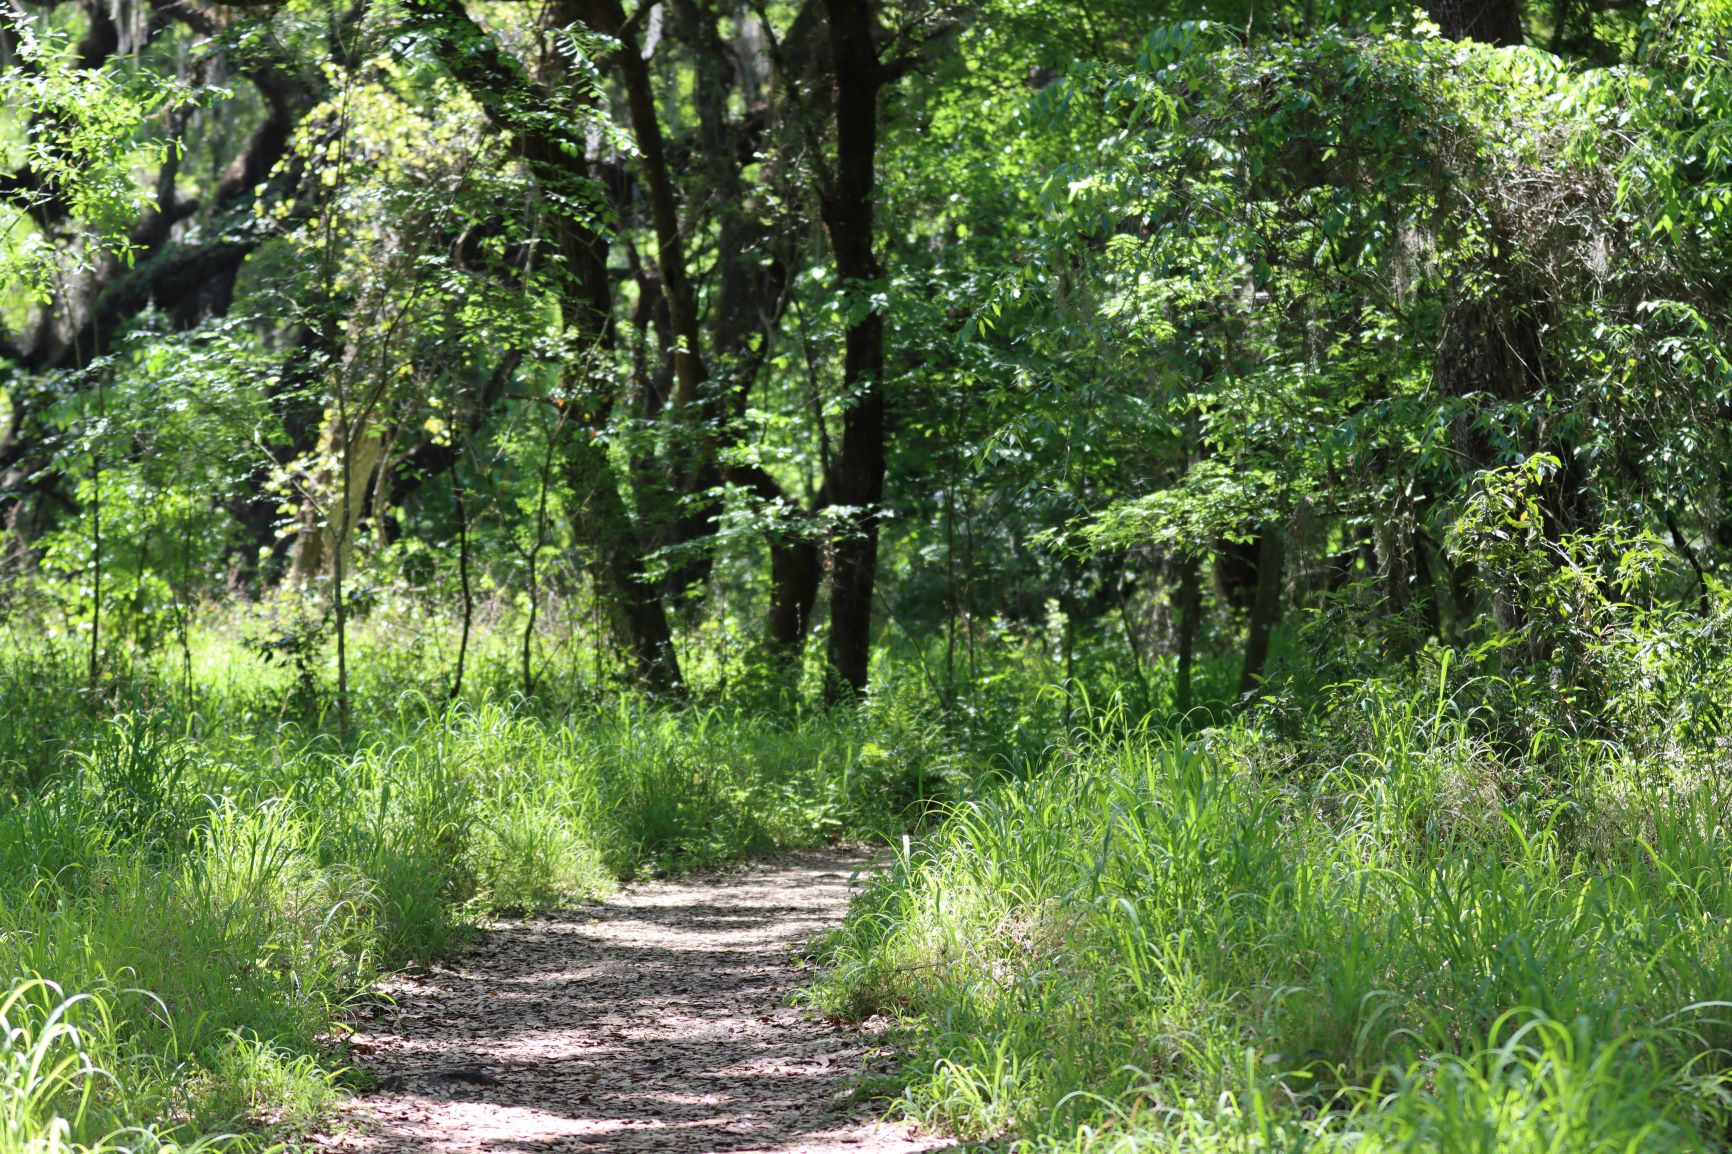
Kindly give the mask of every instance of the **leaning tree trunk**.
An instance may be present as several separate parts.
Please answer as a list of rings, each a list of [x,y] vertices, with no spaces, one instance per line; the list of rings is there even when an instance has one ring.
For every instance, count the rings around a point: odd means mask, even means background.
[[[335,570],[339,552],[347,571],[362,518],[367,510],[369,484],[382,459],[384,439],[379,431],[363,419],[358,429],[350,430],[332,409],[317,448],[314,466],[304,474],[298,529],[290,572],[291,583],[302,587]]]
[[[845,331],[842,391],[854,400],[844,414],[841,444],[829,486],[832,502],[847,509],[832,535],[831,622],[826,700],[832,704],[862,694],[868,685],[872,604],[877,562],[879,519],[885,472],[885,402],[881,379],[884,362],[884,323],[879,311],[865,307]],[[837,164],[834,180],[823,196],[822,213],[840,279],[849,291],[859,293],[882,273],[874,249],[874,199],[878,95],[882,79],[873,39],[873,20],[869,0],[827,0],[835,89]]]

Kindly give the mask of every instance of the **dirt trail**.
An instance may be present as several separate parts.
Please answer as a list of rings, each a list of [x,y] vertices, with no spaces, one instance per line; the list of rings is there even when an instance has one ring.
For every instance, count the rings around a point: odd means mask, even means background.
[[[841,919],[861,857],[830,853],[792,856],[742,874],[628,886],[604,904],[497,926],[473,952],[424,976],[397,980],[388,988],[397,1005],[362,1026],[355,1040],[358,1060],[381,1076],[380,1090],[351,1102],[333,1133],[310,1140],[319,1148],[385,1154],[409,1151],[516,1152],[570,1150],[614,1154],[731,1152],[913,1154],[943,1143],[873,1119],[873,1111],[845,1101],[848,1078],[860,1070],[866,1046],[858,1035],[806,1017],[782,1003],[795,980],[789,949]]]

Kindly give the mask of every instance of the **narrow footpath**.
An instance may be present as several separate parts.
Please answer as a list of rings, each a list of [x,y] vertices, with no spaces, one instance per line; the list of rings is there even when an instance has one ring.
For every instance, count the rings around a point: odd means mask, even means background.
[[[797,980],[789,951],[842,918],[861,856],[826,853],[792,856],[737,874],[627,886],[605,903],[493,927],[470,953],[427,974],[396,980],[386,988],[396,1004],[357,1024],[356,1060],[380,1077],[378,1089],[351,1102],[331,1132],[308,1140],[318,1149],[372,1153],[557,1151],[794,1154],[915,1154],[945,1143],[875,1119],[875,1108],[848,1102],[848,1084],[868,1055],[863,1039],[784,1005]]]

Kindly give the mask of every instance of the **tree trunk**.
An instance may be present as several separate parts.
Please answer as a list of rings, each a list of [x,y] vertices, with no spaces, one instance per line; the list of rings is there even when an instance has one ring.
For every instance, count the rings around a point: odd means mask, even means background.
[[[879,512],[885,476],[885,401],[882,386],[884,331],[882,314],[855,302],[858,315],[845,332],[842,386],[853,402],[844,413],[842,437],[829,488],[832,501],[848,510],[832,532],[831,621],[826,701],[834,704],[866,692],[869,673],[872,605],[877,559]],[[839,276],[848,292],[860,294],[881,272],[874,249],[874,194],[880,69],[873,40],[870,0],[826,0],[834,74],[837,159],[835,178],[822,197],[822,214]]]
[[[611,630],[632,663],[638,682],[653,693],[674,696],[684,691],[667,615],[652,583],[645,578],[640,560],[641,552],[630,517],[617,487],[615,471],[607,456],[605,445],[591,437],[589,428],[573,428],[564,458],[567,479],[572,491],[577,532],[586,543],[585,566],[595,587],[602,593]]]
[[[810,631],[811,617],[822,575],[822,561],[817,543],[807,538],[795,538],[771,545],[771,600],[767,623],[768,645],[771,655],[786,667],[796,663]]]
[[[1444,592],[1438,580],[1436,568],[1428,552],[1425,538],[1420,534],[1414,534],[1411,539],[1411,545],[1417,596],[1424,626],[1428,636],[1434,636],[1442,640],[1445,636],[1443,610]]]
[[[1256,690],[1267,661],[1272,631],[1282,612],[1282,587],[1285,547],[1281,532],[1277,527],[1268,526],[1259,538],[1256,587],[1246,638],[1244,657],[1238,691],[1239,697],[1243,699]]]
[[[348,568],[355,540],[366,508],[369,483],[382,457],[383,438],[363,420],[361,428],[350,432],[331,409],[315,456],[317,463],[303,481],[300,521],[290,574],[291,582],[302,587],[335,570],[338,548],[342,550],[344,567]]]
[[[1378,566],[1384,582],[1384,606],[1390,615],[1400,615],[1410,608],[1413,594],[1411,564],[1413,544],[1402,510],[1397,506],[1375,521],[1373,528],[1373,539],[1378,561]]]
[[[1695,550],[1683,532],[1675,515],[1671,510],[1666,510],[1665,521],[1676,551],[1688,562],[1695,576],[1698,590],[1698,603],[1701,614],[1706,617],[1711,615],[1712,609],[1710,589],[1704,568]]]
[[[669,172],[650,74],[619,0],[581,0],[570,5],[591,26],[621,42],[616,57],[626,92],[628,114],[639,151],[657,245],[661,288],[666,302],[673,335],[677,406],[682,409],[696,405],[708,371],[701,348],[696,306],[690,285],[673,183]]]
[[[1175,706],[1180,715],[1188,714],[1194,703],[1194,666],[1201,611],[1201,586],[1198,559],[1183,555],[1178,558],[1177,608],[1178,612],[1176,685],[1175,689]]]

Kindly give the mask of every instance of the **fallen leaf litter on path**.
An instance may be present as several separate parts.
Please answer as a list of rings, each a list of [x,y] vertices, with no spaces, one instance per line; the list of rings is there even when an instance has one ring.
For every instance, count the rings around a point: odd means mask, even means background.
[[[377,1089],[348,1103],[334,1132],[309,1140],[321,1149],[366,1153],[587,1151],[596,1154],[918,1154],[946,1143],[875,1119],[872,1107],[847,1102],[847,1089],[867,1049],[859,1035],[811,1018],[783,1004],[795,979],[789,950],[841,920],[861,856],[827,853],[795,855],[739,874],[627,886],[605,903],[492,927],[477,949],[424,975],[396,979],[386,988],[397,1004],[355,1039],[356,1060],[380,1076]]]

